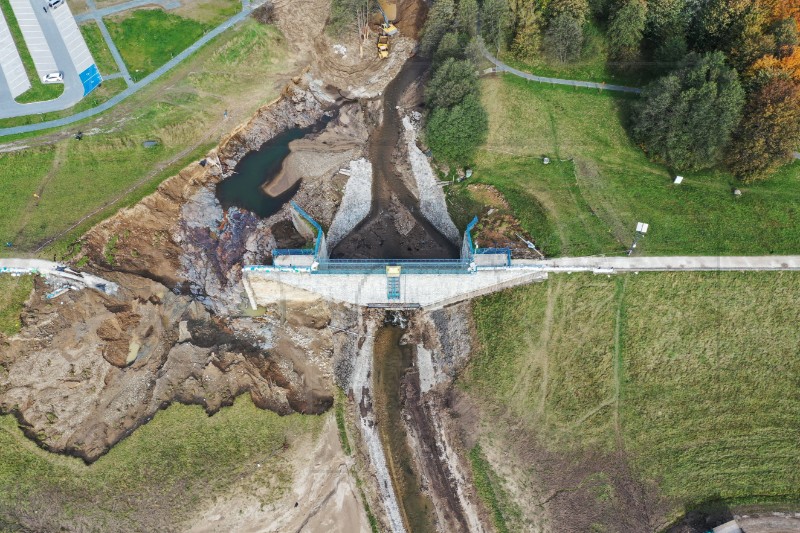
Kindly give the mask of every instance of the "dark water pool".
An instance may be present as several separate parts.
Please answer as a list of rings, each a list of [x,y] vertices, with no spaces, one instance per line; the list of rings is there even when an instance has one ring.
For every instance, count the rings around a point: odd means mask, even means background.
[[[325,117],[319,122],[307,128],[294,128],[284,131],[262,145],[258,150],[248,153],[236,166],[232,175],[217,185],[216,195],[221,204],[222,208],[226,210],[230,207],[238,207],[252,212],[262,218],[266,218],[277,212],[297,191],[300,184],[299,180],[290,190],[275,198],[263,193],[262,186],[275,178],[280,171],[284,160],[290,154],[289,143],[302,138],[321,129],[331,118]]]

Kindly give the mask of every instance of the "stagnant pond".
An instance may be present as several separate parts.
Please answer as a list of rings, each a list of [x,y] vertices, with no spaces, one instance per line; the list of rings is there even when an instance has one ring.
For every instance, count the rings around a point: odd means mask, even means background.
[[[407,441],[402,412],[403,401],[401,384],[407,372],[411,368],[414,355],[414,347],[399,344],[404,330],[394,326],[383,326],[377,333],[374,346],[374,369],[373,384],[375,400],[375,410],[378,421],[378,430],[385,453],[387,464],[392,481],[408,531],[424,533],[436,531],[432,501],[422,492],[419,475]]]
[[[238,207],[252,212],[262,218],[267,218],[275,213],[294,196],[300,185],[300,180],[280,196],[273,197],[268,195],[263,191],[262,187],[277,177],[281,170],[283,162],[290,152],[289,144],[323,128],[331,119],[326,116],[314,125],[304,128],[292,128],[277,135],[262,145],[258,150],[250,152],[237,164],[231,176],[218,183],[216,190],[216,195],[223,209],[226,210],[231,207]]]

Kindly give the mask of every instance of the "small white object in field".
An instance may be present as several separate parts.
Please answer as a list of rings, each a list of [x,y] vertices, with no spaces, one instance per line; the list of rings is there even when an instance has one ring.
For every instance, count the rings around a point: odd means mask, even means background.
[[[683,180],[683,177],[681,176],[676,176],[674,180],[674,184],[681,184]]]

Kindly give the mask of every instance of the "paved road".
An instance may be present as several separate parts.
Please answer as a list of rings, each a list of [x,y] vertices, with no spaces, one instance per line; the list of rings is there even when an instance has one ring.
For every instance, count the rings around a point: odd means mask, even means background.
[[[0,129],[0,137],[66,126],[101,113],[114,106],[144,88],[193,54],[207,43],[234,25],[246,19],[252,11],[248,8],[243,8],[243,10],[206,34],[188,48],[176,56],[164,65],[146,77],[130,86],[124,91],[98,106],[64,118],[35,124]]]
[[[514,260],[511,266],[526,269],[538,269],[549,272],[571,272],[592,271],[599,273],[656,271],[800,271],[800,254],[791,256],[689,256],[595,257],[560,258],[543,260]]]
[[[641,89],[637,88],[601,83],[553,78],[538,76],[513,68],[502,62],[492,55],[481,42],[482,52],[485,58],[494,64],[496,71],[508,72],[515,75],[529,80],[546,83],[561,85],[590,88],[638,94],[641,93]]]
[[[33,10],[44,33],[59,70],[63,72],[64,78],[64,92],[57,98],[49,101],[26,104],[21,104],[11,99],[3,98],[0,102],[0,118],[5,118],[57,111],[71,107],[80,101],[84,95],[84,89],[78,72],[68,51],[67,46],[58,29],[52,11],[45,12],[38,8]],[[58,10],[69,10],[67,3],[61,5]]]
[[[796,159],[800,159],[800,152],[793,152],[793,157]]]
[[[103,17],[139,7],[159,5],[166,10],[176,9],[182,5],[178,0],[134,0],[103,8],[97,10],[93,1],[87,1],[88,11],[75,16],[76,21],[82,22]]]

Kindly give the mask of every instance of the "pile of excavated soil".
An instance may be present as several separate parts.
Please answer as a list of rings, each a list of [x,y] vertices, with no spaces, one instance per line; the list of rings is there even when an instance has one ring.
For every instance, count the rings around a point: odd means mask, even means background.
[[[322,413],[332,405],[332,334],[324,328],[331,319],[328,307],[304,314],[302,309],[292,309],[296,326],[275,327],[281,321],[267,318],[218,318],[189,297],[174,294],[160,283],[129,274],[107,273],[108,277],[121,285],[115,297],[91,290],[71,291],[51,301],[43,298],[48,289],[39,281],[24,310],[22,331],[0,347],[0,411],[14,413],[27,434],[49,449],[74,455],[92,461],[171,401],[199,404],[211,413],[232,402],[235,397],[247,391],[258,406],[282,413]]]

